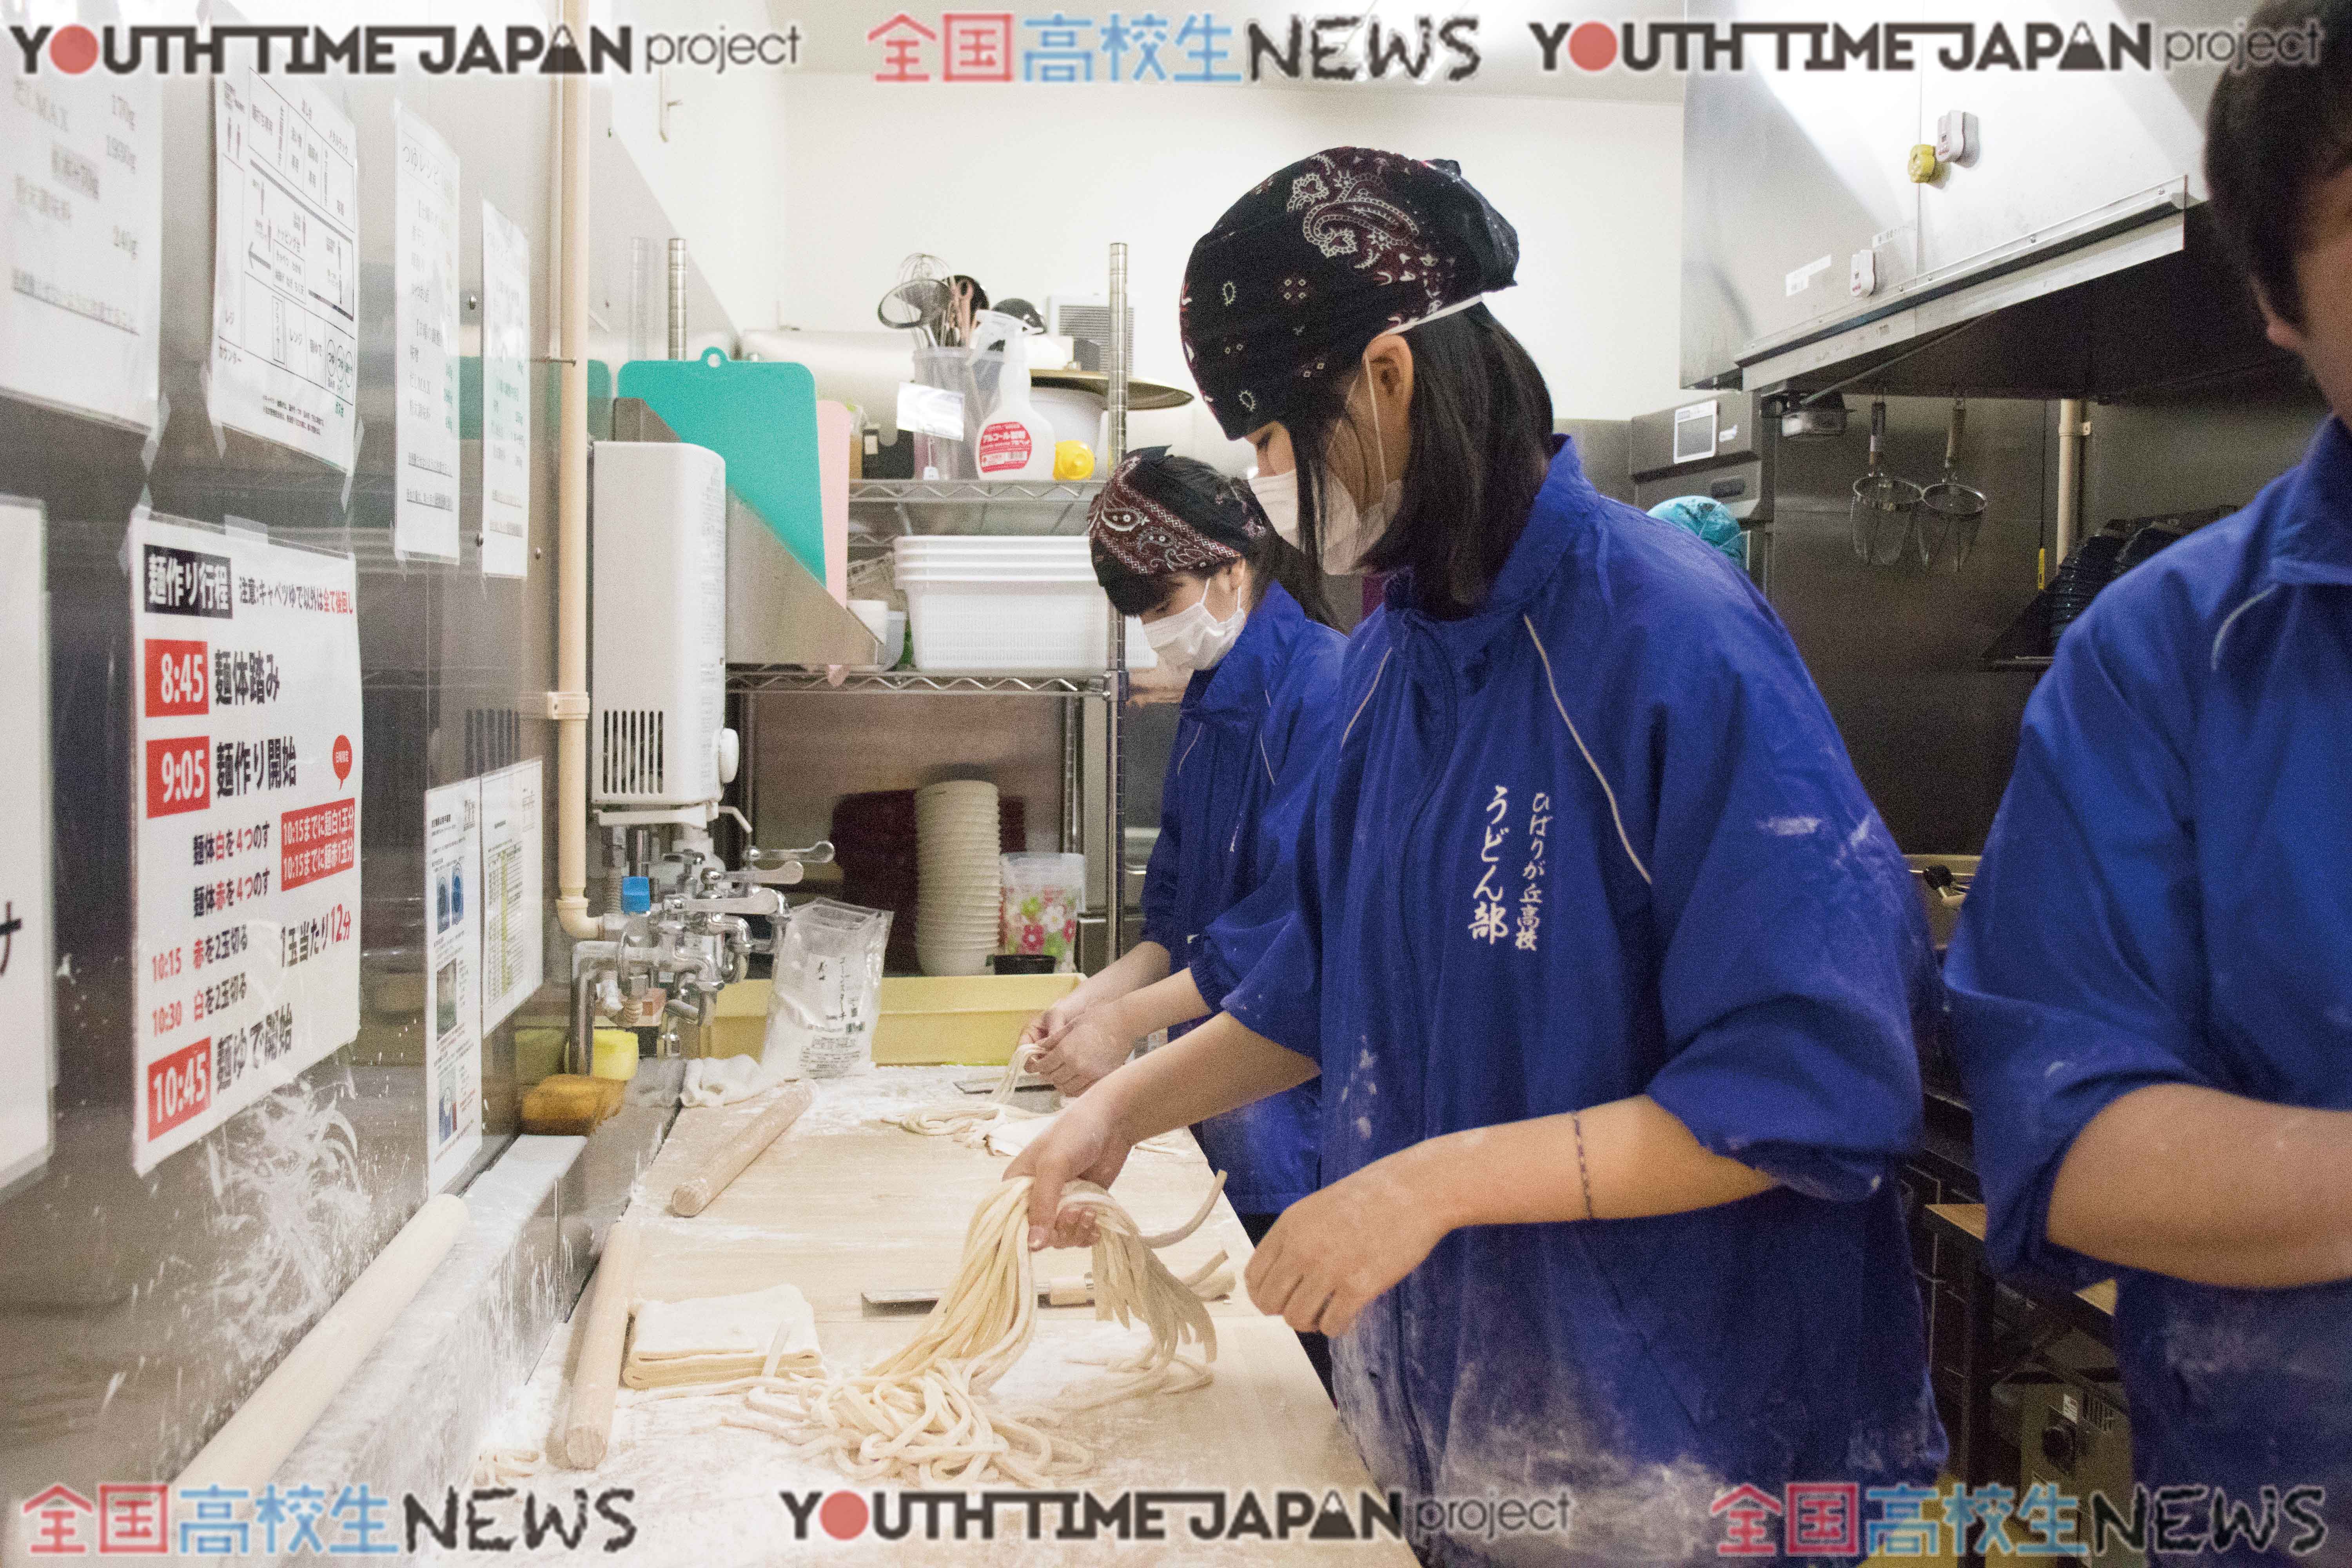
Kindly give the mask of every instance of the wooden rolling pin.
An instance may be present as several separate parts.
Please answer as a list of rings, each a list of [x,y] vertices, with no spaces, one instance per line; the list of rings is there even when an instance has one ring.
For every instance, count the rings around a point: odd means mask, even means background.
[[[579,1350],[573,1369],[571,1399],[563,1429],[563,1454],[574,1469],[593,1469],[602,1461],[608,1447],[635,1276],[642,1249],[642,1233],[635,1224],[622,1219],[609,1232],[596,1275],[594,1292],[583,1319]]]
[[[672,1193],[672,1211],[684,1217],[698,1215],[807,1110],[814,1098],[813,1086],[804,1080],[794,1080],[782,1085],[774,1102],[713,1154],[697,1173],[681,1182]]]
[[[222,1486],[257,1492],[271,1478],[467,1228],[469,1215],[462,1198],[444,1194],[428,1200],[232,1415],[176,1479],[180,1488]]]

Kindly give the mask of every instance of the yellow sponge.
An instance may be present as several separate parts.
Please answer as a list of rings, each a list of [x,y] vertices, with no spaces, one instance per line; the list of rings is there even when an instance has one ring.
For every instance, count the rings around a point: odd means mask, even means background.
[[[635,1032],[627,1029],[604,1028],[593,1032],[592,1076],[624,1082],[633,1079],[639,1065],[639,1042]]]

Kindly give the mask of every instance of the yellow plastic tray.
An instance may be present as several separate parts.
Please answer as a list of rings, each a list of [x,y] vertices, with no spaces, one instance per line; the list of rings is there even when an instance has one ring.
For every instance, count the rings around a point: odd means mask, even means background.
[[[885,978],[880,987],[881,1012],[873,1046],[874,1061],[883,1065],[1001,1064],[1008,1061],[1024,1026],[1038,1014],[1076,988],[1084,977],[1071,974]]]
[[[1075,974],[885,978],[881,984],[879,1016],[873,1047],[873,1060],[881,1065],[1001,1064],[1008,1061],[1022,1031],[1032,1018],[1077,987],[1084,977]],[[758,978],[731,984],[721,993],[703,1049],[709,1056],[759,1055],[762,1046],[771,981]]]

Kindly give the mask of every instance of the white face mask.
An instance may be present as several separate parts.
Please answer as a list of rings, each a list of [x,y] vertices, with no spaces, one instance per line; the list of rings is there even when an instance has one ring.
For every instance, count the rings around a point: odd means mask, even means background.
[[[1299,543],[1297,471],[1294,468],[1279,474],[1256,473],[1250,476],[1246,483],[1280,538],[1296,549]]]
[[[1347,576],[1359,571],[1364,556],[1386,531],[1402,501],[1401,480],[1386,480],[1380,500],[1367,511],[1360,512],[1349,489],[1334,480],[1322,485],[1324,522],[1318,533],[1324,572]],[[1279,475],[1252,475],[1249,486],[1280,537],[1296,547],[1299,541],[1297,472],[1295,468]],[[1384,445],[1376,413],[1373,419],[1376,471],[1386,474]],[[1368,355],[1360,384],[1370,385]]]
[[[1231,616],[1220,621],[1209,611],[1206,595],[1183,610],[1143,625],[1144,637],[1160,659],[1173,666],[1199,670],[1214,668],[1239,638],[1246,619],[1246,610],[1237,605]]]

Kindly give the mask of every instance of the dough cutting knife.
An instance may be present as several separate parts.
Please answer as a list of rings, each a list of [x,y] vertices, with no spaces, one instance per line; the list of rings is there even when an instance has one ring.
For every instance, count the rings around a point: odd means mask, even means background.
[[[1227,1268],[1228,1254],[1221,1249],[1190,1274],[1180,1276],[1180,1281],[1205,1300],[1215,1300],[1229,1294],[1235,1281]],[[1041,1282],[1037,1290],[1038,1304],[1045,1306],[1081,1306],[1094,1303],[1091,1276],[1060,1276]],[[862,1293],[862,1301],[868,1310],[887,1311],[935,1307],[943,1292],[938,1289],[866,1290]]]
[[[1088,1306],[1094,1301],[1091,1280],[1087,1276],[1060,1277],[1042,1283],[1036,1292],[1039,1306]],[[940,1288],[897,1290],[868,1290],[862,1293],[862,1301],[867,1309],[878,1310],[903,1310],[919,1308],[927,1310],[936,1305],[943,1292]]]
[[[956,1087],[961,1092],[973,1095],[983,1095],[994,1092],[1001,1084],[1002,1075],[968,1078],[957,1080]],[[1053,1086],[1049,1080],[1033,1073],[1024,1073],[1015,1084],[1014,1093],[1034,1089],[1050,1089]]]

